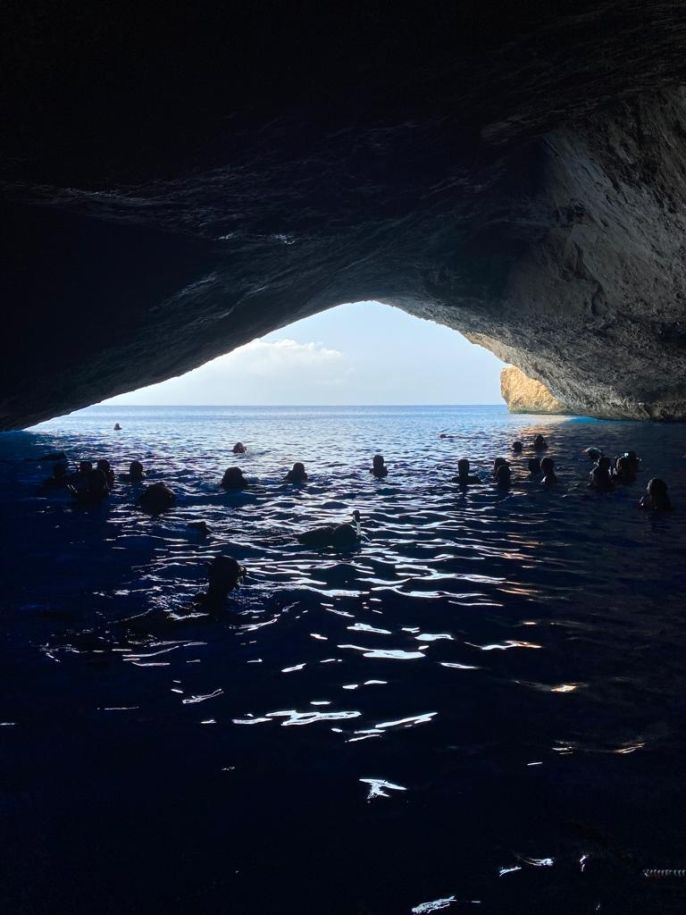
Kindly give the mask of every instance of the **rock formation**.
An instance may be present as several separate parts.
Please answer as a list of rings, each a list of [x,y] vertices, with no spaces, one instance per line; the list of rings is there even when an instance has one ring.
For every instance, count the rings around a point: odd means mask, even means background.
[[[3,245],[0,286],[7,324],[1,347],[0,429],[19,427],[179,373],[298,318],[347,301],[378,299],[461,330],[544,384],[569,410],[610,417],[686,418],[686,182],[685,9],[679,0],[599,0],[545,5],[529,0],[504,7],[490,0],[396,10],[384,4],[278,4],[181,3],[170,5],[27,2],[0,7],[2,51],[0,168]]]
[[[528,413],[559,414],[568,412],[564,405],[552,395],[548,389],[540,382],[527,377],[521,370],[513,366],[503,368],[500,375],[501,394],[511,413]]]

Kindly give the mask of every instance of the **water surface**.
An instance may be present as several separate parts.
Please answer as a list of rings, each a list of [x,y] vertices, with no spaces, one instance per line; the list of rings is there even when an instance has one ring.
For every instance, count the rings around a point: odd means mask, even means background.
[[[686,867],[683,767],[686,701],[683,514],[651,517],[635,509],[640,490],[653,474],[667,478],[678,510],[684,506],[684,427],[508,415],[503,408],[119,408],[95,408],[0,438],[0,498],[3,516],[2,698],[0,702],[5,909],[16,912],[401,913],[449,910],[489,913],[682,912],[685,882],[644,880],[643,868]],[[74,459],[108,457],[120,472],[135,458],[178,493],[176,510],[154,519],[135,510],[136,489],[119,483],[107,506],[86,510],[39,486],[51,467],[25,459],[63,448]],[[540,431],[548,438],[561,482],[551,493],[526,478],[526,449],[507,494],[488,484],[462,492],[449,481],[463,455],[487,482],[492,459]],[[245,562],[250,576],[222,619],[188,618],[185,611],[203,585],[207,561],[222,550]],[[602,496],[586,488],[589,444],[615,454],[633,446],[644,459],[639,484]],[[296,533],[326,521],[346,520],[354,508],[361,510],[366,539],[355,553],[317,552],[297,544]],[[245,494],[227,495],[216,486],[225,468],[237,462],[254,485]],[[296,459],[306,462],[311,481],[300,487],[283,484],[283,474]],[[374,452],[384,452],[391,473],[379,482],[367,472]],[[205,542],[185,525],[206,519],[213,537]],[[250,448],[244,457],[229,453],[237,439]]]

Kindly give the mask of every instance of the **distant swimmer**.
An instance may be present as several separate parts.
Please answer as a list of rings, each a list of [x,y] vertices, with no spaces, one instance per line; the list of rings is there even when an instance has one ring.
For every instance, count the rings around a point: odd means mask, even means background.
[[[452,478],[451,482],[462,485],[477,484],[482,483],[479,477],[470,474],[470,463],[468,459],[464,458],[458,461],[458,475]]]
[[[533,478],[540,476],[541,472],[541,460],[536,457],[528,459],[528,468],[530,477]]]
[[[143,511],[152,514],[158,514],[173,507],[176,501],[176,497],[172,490],[162,482],[148,485],[138,499],[138,504]]]
[[[192,530],[197,531],[201,537],[208,537],[210,534],[210,528],[204,520],[198,520],[196,521],[192,521],[187,523],[186,528]]]
[[[122,429],[121,425],[117,422],[114,426],[114,431],[121,431]]]
[[[554,471],[554,462],[552,458],[548,457],[544,457],[540,463],[541,472],[543,473],[542,484],[546,486],[554,486],[558,481]]]
[[[249,482],[245,478],[241,469],[234,466],[227,468],[219,485],[225,490],[240,490],[249,486]]]
[[[498,488],[503,489],[509,488],[511,481],[511,474],[510,465],[506,462],[499,465],[495,473],[495,481]]]
[[[105,459],[98,460],[96,465],[97,469],[103,472],[107,480],[108,486],[111,489],[114,484],[115,479],[114,474],[109,461]]]
[[[200,599],[198,603],[212,611],[216,611],[222,609],[230,592],[236,589],[245,578],[246,570],[237,560],[230,556],[224,555],[217,555],[211,561],[208,571],[208,590]]]
[[[244,454],[247,450],[245,445],[241,441],[234,444],[232,451],[235,454]]]
[[[639,503],[641,509],[653,511],[670,511],[672,507],[669,497],[667,484],[661,479],[657,478],[653,478],[648,483],[646,489],[646,493],[641,499]]]
[[[385,464],[383,455],[377,454],[373,458],[373,464],[370,471],[375,477],[380,478],[386,477],[388,473],[388,469]]]
[[[335,525],[326,525],[298,535],[297,539],[301,544],[317,548],[332,547],[342,550],[353,549],[359,544],[362,537],[361,528],[361,515],[356,509],[353,513],[353,522],[344,523]]]
[[[549,447],[544,437],[540,434],[535,436],[533,442],[533,446],[534,450],[538,451],[545,450]]]
[[[129,472],[124,474],[119,474],[119,480],[123,482],[136,483],[142,482],[145,476],[144,468],[141,462],[134,460],[129,464]]]
[[[511,448],[512,452],[516,454],[520,454],[523,450],[523,442],[517,440],[512,443]]]
[[[286,482],[297,483],[301,483],[308,480],[308,474],[306,473],[304,464],[300,462],[296,462],[287,474],[285,478]]]
[[[610,459],[603,456],[599,458],[596,464],[590,474],[590,479],[589,486],[598,491],[611,491],[614,487],[611,472],[611,464]]]
[[[634,465],[630,460],[627,455],[623,455],[616,460],[613,475],[614,479],[621,484],[633,484],[636,480],[636,470]]]

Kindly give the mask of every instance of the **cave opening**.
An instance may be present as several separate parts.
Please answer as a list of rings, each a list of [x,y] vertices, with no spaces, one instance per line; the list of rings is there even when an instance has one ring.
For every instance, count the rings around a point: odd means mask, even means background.
[[[178,406],[224,405],[251,406],[342,405],[501,405],[500,373],[504,363],[490,352],[449,327],[411,315],[402,309],[374,301],[362,301],[336,306],[255,339],[184,374],[102,401],[103,405]]]

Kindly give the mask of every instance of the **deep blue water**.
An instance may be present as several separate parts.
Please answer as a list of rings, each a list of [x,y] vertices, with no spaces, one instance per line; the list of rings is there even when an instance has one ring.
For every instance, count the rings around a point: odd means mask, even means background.
[[[4,911],[38,913],[319,913],[367,915],[438,911],[488,913],[645,913],[686,911],[686,880],[646,881],[642,869],[686,867],[684,828],[686,687],[684,427],[508,415],[502,407],[200,408],[98,408],[0,436],[0,502],[3,517],[0,742],[3,862],[0,895]],[[40,488],[51,467],[28,459],[61,448],[74,460],[107,456],[120,473],[134,457],[178,493],[177,508],[156,519],[135,509],[136,490],[120,482],[105,506],[76,508],[67,496]],[[188,618],[183,611],[203,585],[207,560],[220,551],[233,554],[248,566],[249,577],[221,619]],[[524,473],[529,450],[514,461],[513,488],[502,494],[488,482],[492,459],[540,431],[547,437],[561,478],[556,491],[545,491]],[[589,444],[615,454],[634,447],[644,460],[638,484],[603,496],[587,490]],[[297,544],[296,534],[325,520],[346,520],[354,507],[361,510],[366,539],[354,554],[313,551]],[[635,507],[646,480],[656,474],[668,480],[676,510],[669,516],[650,517]],[[462,493],[449,481],[459,457],[468,456],[486,484]],[[217,486],[223,470],[237,462],[254,485],[242,495],[226,495]],[[283,474],[296,459],[306,462],[311,481],[301,488],[283,484]],[[391,473],[379,482],[367,472],[374,452],[384,452]],[[186,524],[205,518],[213,537],[205,543]],[[244,457],[229,454],[237,439],[249,446]]]

